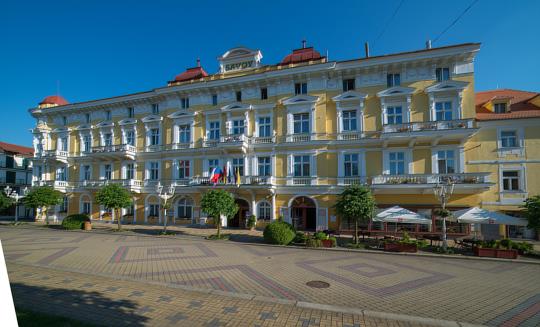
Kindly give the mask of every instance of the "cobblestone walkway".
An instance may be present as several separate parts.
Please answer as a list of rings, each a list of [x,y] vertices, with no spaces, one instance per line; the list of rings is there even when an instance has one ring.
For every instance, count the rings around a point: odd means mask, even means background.
[[[113,316],[120,310],[126,321],[132,319],[139,324],[163,325],[190,321],[190,325],[238,325],[240,321],[250,325],[272,325],[315,326],[324,325],[377,326],[387,324],[366,313],[375,311],[496,326],[537,326],[540,322],[540,265],[513,263],[376,254],[301,250],[178,238],[166,238],[57,231],[40,228],[0,227],[0,237],[3,243],[16,303],[31,301],[32,293],[55,295],[45,305],[69,312],[73,307],[54,303],[70,296],[83,299],[87,296],[103,297],[91,301],[100,305],[86,305],[85,317],[92,317],[91,310],[103,310],[104,317]],[[304,302],[362,309],[357,315],[339,313],[298,306]],[[313,288],[306,285],[307,281],[323,281],[331,285],[327,288]],[[63,278],[76,280],[72,288]]]

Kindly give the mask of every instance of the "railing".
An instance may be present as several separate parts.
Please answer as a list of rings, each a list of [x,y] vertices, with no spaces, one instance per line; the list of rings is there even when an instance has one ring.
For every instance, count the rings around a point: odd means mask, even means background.
[[[287,186],[288,185],[317,185],[318,183],[318,178],[316,177],[298,177],[292,176],[290,177],[286,177]]]
[[[41,152],[37,152],[35,153],[35,157],[50,158],[66,158],[69,156],[69,152],[68,151],[56,150],[44,150]]]
[[[342,177],[338,177],[338,185],[362,185],[367,183],[367,181],[366,177],[362,176],[346,176]]]
[[[463,173],[461,174],[416,174],[394,175],[380,175],[372,178],[372,185],[391,185],[414,184],[429,184],[446,183],[451,182],[457,184],[476,184],[489,183],[489,173]]]
[[[314,134],[306,133],[304,134],[291,134],[286,136],[286,142],[306,142],[310,141],[316,137],[314,137],[315,135]]]
[[[124,152],[128,152],[135,153],[136,151],[136,147],[132,145],[126,144],[123,144],[119,145],[109,145],[92,147],[92,153],[107,153]]]
[[[32,182],[33,186],[48,186],[58,188],[65,188],[70,186],[70,184],[68,181],[52,180],[36,180]]]
[[[114,179],[106,180],[108,179],[105,179],[101,180],[89,180],[81,181],[77,183],[77,187],[86,188],[93,188],[102,187],[109,184],[118,184],[125,187],[132,187],[139,188],[143,186],[143,185],[142,181],[133,179]]]
[[[207,139],[206,136],[203,140],[203,147],[217,147],[220,141],[219,139]]]
[[[268,144],[275,143],[276,139],[275,137],[252,137],[250,141],[250,143],[255,144]]]
[[[401,124],[392,124],[383,126],[383,133],[399,133],[406,132],[429,131],[439,130],[460,129],[466,129],[474,127],[474,121],[471,119],[463,119],[461,120],[435,121],[421,122],[413,122]]]
[[[228,185],[232,186],[237,185],[236,178],[233,178],[224,180],[221,178],[215,183],[211,181],[211,177],[201,176],[195,176],[190,178],[189,185],[222,185],[224,186]],[[240,176],[240,185],[275,185],[275,178],[271,176]]]
[[[360,132],[343,132],[338,134],[338,140],[347,140],[345,141],[352,140],[358,140],[364,137],[364,134]]]
[[[244,135],[246,134],[231,134],[229,135],[221,136],[220,139],[220,143],[238,143],[245,142],[248,138]]]
[[[155,144],[157,145],[149,145],[145,146],[145,152],[159,152],[163,150],[163,149],[162,145]]]
[[[193,142],[184,142],[180,143],[174,143],[170,145],[170,149],[175,150],[182,149],[186,149],[193,148],[194,146]]]

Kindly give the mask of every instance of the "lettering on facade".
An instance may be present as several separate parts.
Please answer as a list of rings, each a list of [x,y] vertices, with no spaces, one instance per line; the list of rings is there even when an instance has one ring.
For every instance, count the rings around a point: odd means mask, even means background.
[[[249,60],[251,61],[246,61],[242,62],[227,64],[225,66],[225,71],[230,71],[241,70],[251,68],[254,66],[254,60]]]

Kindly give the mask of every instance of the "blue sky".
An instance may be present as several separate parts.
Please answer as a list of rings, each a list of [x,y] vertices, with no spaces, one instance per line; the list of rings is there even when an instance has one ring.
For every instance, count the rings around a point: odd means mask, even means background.
[[[232,3],[205,1],[110,1],[12,1],[3,4],[0,13],[0,95],[3,101],[0,107],[0,141],[31,145],[31,135],[28,130],[36,124],[27,111],[46,96],[56,93],[59,80],[60,92],[71,103],[125,94],[163,86],[177,74],[194,65],[198,56],[208,73],[217,71],[217,57],[230,48],[240,45],[262,49],[265,64],[277,63],[294,48],[300,47],[303,38],[322,53],[328,51],[331,61],[363,57],[363,43],[369,40],[372,55],[391,53],[424,48],[426,39],[435,39],[473,0],[436,1],[420,0],[405,0],[392,21],[388,22],[401,0],[357,1],[342,2],[338,1],[236,1]],[[540,29],[536,16],[540,9],[540,1],[479,0],[464,16],[432,46],[439,46],[467,42],[482,42],[482,47],[476,62],[476,90],[510,88],[540,91],[539,37]]]

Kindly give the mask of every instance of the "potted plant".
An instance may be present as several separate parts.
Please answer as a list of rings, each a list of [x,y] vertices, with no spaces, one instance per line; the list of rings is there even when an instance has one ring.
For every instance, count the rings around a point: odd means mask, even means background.
[[[247,227],[248,227],[250,231],[254,231],[255,229],[256,224],[257,220],[255,215],[252,215],[248,218],[247,223]]]
[[[481,257],[489,257],[511,259],[516,259],[518,256],[518,250],[512,248],[515,243],[508,239],[504,239],[499,241],[487,241],[479,243],[474,249],[475,255]]]

